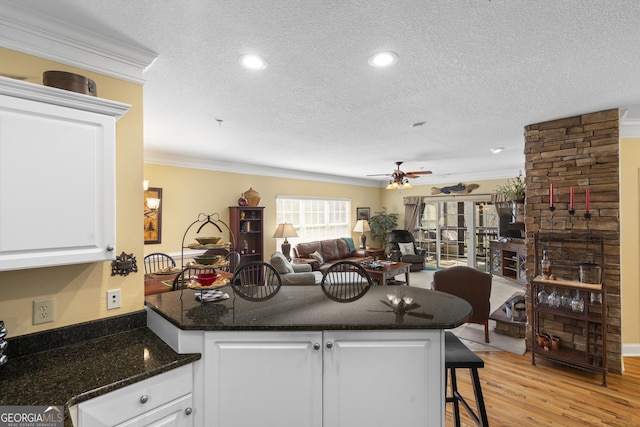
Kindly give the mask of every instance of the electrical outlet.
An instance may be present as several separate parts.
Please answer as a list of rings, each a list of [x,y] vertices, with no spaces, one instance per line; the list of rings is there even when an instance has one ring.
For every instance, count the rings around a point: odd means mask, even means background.
[[[52,322],[55,320],[55,299],[47,299],[45,300],[33,300],[33,317],[32,321],[33,325],[34,325]]]
[[[116,290],[111,290],[107,291],[107,309],[109,310],[116,309],[121,307],[121,290],[119,289],[114,289]]]

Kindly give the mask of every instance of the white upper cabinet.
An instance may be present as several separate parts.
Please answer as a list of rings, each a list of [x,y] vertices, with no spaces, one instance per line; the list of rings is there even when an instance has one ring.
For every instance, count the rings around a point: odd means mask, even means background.
[[[115,209],[115,173],[116,121],[129,110],[129,105],[49,87],[0,77],[0,271],[69,264],[96,262],[114,259],[116,250]]]

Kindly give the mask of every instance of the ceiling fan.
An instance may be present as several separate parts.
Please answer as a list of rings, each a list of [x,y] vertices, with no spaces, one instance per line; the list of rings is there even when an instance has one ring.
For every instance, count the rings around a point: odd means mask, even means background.
[[[369,176],[390,176],[391,178],[386,188],[386,189],[409,188],[413,187],[409,182],[409,178],[413,179],[418,177],[420,175],[431,174],[431,171],[421,171],[405,172],[400,169],[400,165],[404,162],[400,161],[394,162],[397,166],[393,173],[389,174],[378,174],[366,175]]]

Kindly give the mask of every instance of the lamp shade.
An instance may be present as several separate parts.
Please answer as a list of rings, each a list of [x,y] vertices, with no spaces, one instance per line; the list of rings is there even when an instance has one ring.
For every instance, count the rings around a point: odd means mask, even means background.
[[[298,237],[298,236],[294,228],[293,224],[287,223],[282,223],[277,226],[277,227],[275,232],[273,236],[275,238],[279,238]]]
[[[368,220],[358,220],[353,230],[355,232],[359,232],[363,233],[366,232],[371,231]]]

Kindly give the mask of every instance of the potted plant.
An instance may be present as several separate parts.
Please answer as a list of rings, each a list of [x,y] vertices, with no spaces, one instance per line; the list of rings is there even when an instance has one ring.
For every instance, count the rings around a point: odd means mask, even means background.
[[[525,183],[522,175],[522,171],[520,171],[518,176],[514,179],[510,179],[496,189],[498,193],[504,194],[506,200],[510,202],[512,212],[513,222],[524,222]]]
[[[383,207],[383,210],[374,213],[369,220],[372,236],[377,241],[381,242],[381,247],[386,250],[388,243],[388,237],[391,231],[395,230],[397,228],[398,214],[394,213],[387,213],[386,207]]]
[[[506,200],[511,201],[515,201],[519,203],[524,202],[525,198],[525,185],[524,181],[521,170],[519,174],[515,179],[510,179],[505,183],[497,187],[497,192],[505,195]]]

